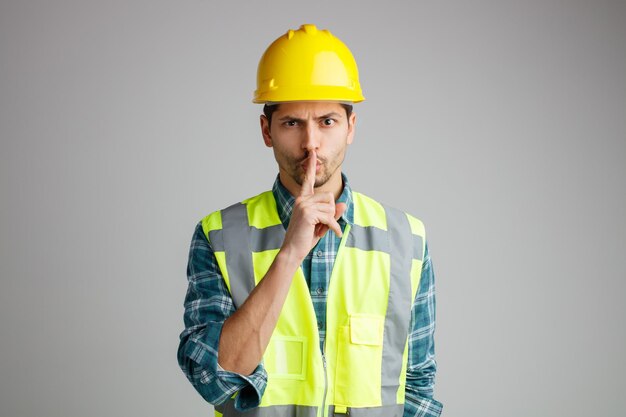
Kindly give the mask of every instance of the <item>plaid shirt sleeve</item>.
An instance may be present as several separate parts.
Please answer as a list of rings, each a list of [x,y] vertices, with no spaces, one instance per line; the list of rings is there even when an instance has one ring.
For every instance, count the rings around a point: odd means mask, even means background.
[[[441,403],[432,398],[433,394],[436,365],[434,354],[435,308],[435,295],[434,274],[427,244],[426,243],[421,277],[418,291],[413,304],[409,338],[409,350],[405,396],[404,417],[439,417],[443,407]]]
[[[184,330],[180,335],[180,341],[177,355],[179,365],[190,382],[203,398],[211,404],[220,405],[236,394],[235,407],[242,411],[258,406],[267,384],[267,374],[261,363],[251,375],[243,375],[223,370],[217,363],[219,340],[222,327],[225,321],[235,310],[233,302],[220,271],[213,251],[203,232],[201,222],[196,227],[191,244],[187,269],[188,288],[184,303]]]

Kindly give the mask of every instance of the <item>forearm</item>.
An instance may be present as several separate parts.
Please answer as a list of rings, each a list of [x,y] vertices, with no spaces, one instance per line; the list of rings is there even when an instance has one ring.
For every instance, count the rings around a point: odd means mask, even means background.
[[[219,344],[218,363],[223,369],[245,375],[252,373],[256,368],[261,360],[276,325],[290,287],[293,278],[302,260],[296,256],[292,256],[290,250],[280,250],[268,272],[239,309],[225,321],[222,331]]]

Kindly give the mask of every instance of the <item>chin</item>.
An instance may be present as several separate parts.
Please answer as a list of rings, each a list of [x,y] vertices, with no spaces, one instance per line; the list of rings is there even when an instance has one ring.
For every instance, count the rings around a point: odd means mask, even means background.
[[[318,188],[326,184],[328,181],[330,177],[326,176],[319,180],[316,179],[314,186],[316,188]]]

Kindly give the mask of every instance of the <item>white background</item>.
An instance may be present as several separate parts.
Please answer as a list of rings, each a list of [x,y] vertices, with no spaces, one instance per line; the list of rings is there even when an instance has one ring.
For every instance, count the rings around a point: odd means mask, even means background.
[[[425,224],[437,282],[437,357],[439,365],[435,395],[444,405],[444,416],[621,416],[626,406],[625,280],[626,276],[626,3],[618,1],[481,1],[331,2],[265,1],[261,2],[159,1],[1,1],[0,11],[0,417],[208,416],[212,411],[185,378],[176,361],[186,287],[186,258],[194,226],[204,215],[271,187],[277,171],[271,151],[263,146],[258,126],[259,105],[251,104],[258,60],[270,41],[305,22],[330,30],[351,48],[359,64],[366,102],[357,105],[357,132],[344,169],[355,189],[421,218]]]

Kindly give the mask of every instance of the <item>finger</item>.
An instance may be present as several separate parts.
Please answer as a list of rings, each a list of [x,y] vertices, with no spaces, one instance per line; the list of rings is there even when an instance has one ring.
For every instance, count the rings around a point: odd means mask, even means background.
[[[307,198],[302,200],[306,200],[306,202],[317,203],[321,203],[330,205],[334,206],[335,202],[333,194],[329,192],[319,192],[313,195],[307,196]]]
[[[312,209],[317,213],[323,213],[323,215],[327,215],[329,214],[334,216],[336,211],[335,206],[327,203],[316,203],[311,206]]]
[[[329,215],[335,216],[336,210],[334,202],[332,204],[317,198],[318,194],[311,196],[298,197],[294,206],[294,212],[296,210],[302,214],[305,219],[313,225],[320,222],[320,216],[325,217]]]
[[[303,182],[300,195],[304,196],[313,195],[315,182],[316,170],[317,158],[315,150],[309,152],[309,155],[306,168],[304,181]]]
[[[327,226],[322,223],[318,223],[315,228],[315,237],[318,238],[322,238],[326,233],[329,230]]]
[[[335,219],[338,220],[344,213],[347,209],[347,207],[346,203],[337,203],[335,206]]]
[[[325,216],[323,215],[318,218],[315,231],[315,235],[321,238],[330,228],[338,237],[342,237],[342,232],[341,227],[337,221],[345,211],[347,207],[345,203],[338,203],[335,207],[324,205],[318,209],[320,214],[327,213]],[[320,228],[321,225],[324,228]]]
[[[341,238],[342,236],[342,231],[340,226],[336,220],[332,217],[327,221],[329,222],[325,222],[326,226],[330,229],[335,233],[337,237]]]

